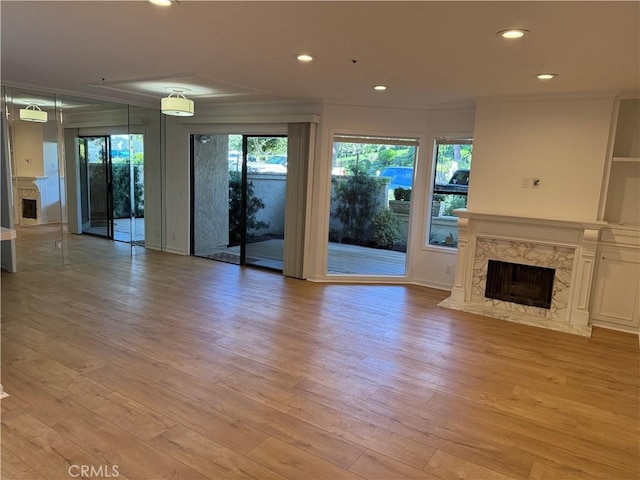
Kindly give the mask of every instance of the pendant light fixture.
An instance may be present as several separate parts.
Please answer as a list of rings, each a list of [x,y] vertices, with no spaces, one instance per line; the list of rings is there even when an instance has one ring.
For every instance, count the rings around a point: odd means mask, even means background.
[[[20,109],[19,116],[21,120],[26,121],[41,123],[46,123],[48,119],[48,115],[46,111],[42,111],[37,105],[33,104],[29,104],[26,108]]]
[[[161,110],[163,114],[173,116],[194,116],[194,102],[181,94],[182,90],[175,90],[167,97],[161,99]]]

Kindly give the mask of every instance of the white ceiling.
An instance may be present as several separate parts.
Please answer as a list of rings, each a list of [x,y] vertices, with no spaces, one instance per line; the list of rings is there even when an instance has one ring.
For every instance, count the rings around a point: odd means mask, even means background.
[[[199,105],[223,102],[308,101],[420,108],[435,104],[468,103],[477,97],[553,93],[640,90],[640,1],[457,2],[281,1],[206,1],[184,0],[170,7],[158,7],[146,1],[1,1],[1,83],[146,106],[157,106],[170,87],[182,88]],[[495,33],[506,28],[525,28],[532,33],[519,41],[506,41]],[[317,57],[312,64],[300,64],[293,56],[304,51]],[[560,74],[555,80],[545,83],[533,77],[544,70]],[[386,92],[374,92],[371,87],[380,83],[390,86]]]

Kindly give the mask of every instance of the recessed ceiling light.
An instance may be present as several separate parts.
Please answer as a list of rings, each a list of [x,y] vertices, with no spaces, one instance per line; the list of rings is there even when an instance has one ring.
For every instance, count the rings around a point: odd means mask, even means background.
[[[387,86],[383,85],[377,85],[373,87],[373,89],[379,91],[383,91],[387,89]]]
[[[516,39],[521,38],[527,34],[529,33],[529,31],[524,29],[507,29],[509,30],[504,30],[497,32],[497,35],[499,35],[506,39]]]
[[[301,62],[310,62],[314,60],[314,58],[312,55],[306,54],[300,54],[296,56],[296,59]]]
[[[169,6],[173,4],[171,3],[175,3],[171,0],[149,0],[150,3],[161,6]]]
[[[554,78],[558,76],[558,74],[554,73],[541,73],[535,75],[536,77],[537,78],[541,80],[549,80]]]

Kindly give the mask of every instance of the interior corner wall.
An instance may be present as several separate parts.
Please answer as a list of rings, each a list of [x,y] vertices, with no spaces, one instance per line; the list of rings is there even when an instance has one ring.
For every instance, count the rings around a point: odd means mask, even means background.
[[[594,96],[514,100],[481,103],[477,106],[475,124],[473,164],[469,188],[468,209],[492,213],[551,218],[597,220],[600,196],[607,155],[614,96],[610,95]],[[523,188],[523,179],[540,179],[539,188]]]
[[[429,194],[431,187],[434,156],[433,150],[435,138],[440,137],[474,137],[475,106],[459,106],[454,107],[429,109],[426,113],[426,142],[420,145],[419,161],[417,172],[417,176],[425,178],[424,192],[420,192],[419,196],[422,207],[418,210],[414,211],[412,219],[412,235],[413,241],[410,259],[410,269],[413,283],[446,290],[450,290],[453,284],[457,253],[457,249],[433,246],[426,246],[427,216],[427,208],[429,204]],[[472,173],[475,167],[475,155],[472,161]]]

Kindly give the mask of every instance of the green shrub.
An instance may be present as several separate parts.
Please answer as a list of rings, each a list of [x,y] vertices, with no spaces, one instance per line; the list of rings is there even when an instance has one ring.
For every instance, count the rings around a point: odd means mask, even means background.
[[[402,239],[402,235],[401,231],[402,225],[399,219],[390,209],[386,208],[386,209],[381,210],[375,215],[373,220],[374,230],[373,240],[378,246],[386,248],[391,248]]]
[[[113,206],[113,217],[116,219],[131,217],[130,184],[131,184],[131,166],[127,163],[112,163],[112,184]],[[133,165],[134,181],[134,217],[139,218],[144,217],[144,206],[142,178],[142,166]]]
[[[446,202],[446,206],[444,212],[444,216],[453,216],[453,210],[461,208],[465,208],[467,200],[465,196],[458,195],[454,195],[449,197]]]
[[[410,201],[411,199],[411,192],[412,192],[411,188],[398,187],[394,189],[394,199],[398,201]]]
[[[235,172],[230,172],[229,187],[229,246],[239,245],[242,240],[242,180],[241,175]],[[248,182],[247,187],[246,214],[246,228],[247,234],[259,230],[268,228],[269,224],[265,222],[256,220],[256,215],[258,211],[265,208],[265,203],[254,195],[254,187],[252,182]]]
[[[361,244],[372,238],[372,221],[373,217],[380,207],[379,191],[381,183],[380,179],[365,174],[360,170],[354,170],[354,175],[337,181],[334,192],[335,209],[333,216],[341,221],[343,228],[342,234],[344,242]]]

